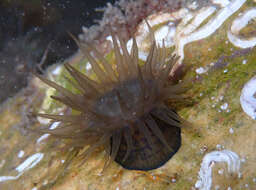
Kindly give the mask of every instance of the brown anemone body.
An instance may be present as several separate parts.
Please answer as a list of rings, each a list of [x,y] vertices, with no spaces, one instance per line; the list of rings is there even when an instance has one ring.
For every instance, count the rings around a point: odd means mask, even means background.
[[[82,52],[90,62],[92,69],[97,77],[96,81],[91,79],[77,70],[69,64],[64,64],[67,70],[74,79],[75,83],[69,80],[81,93],[75,94],[62,87],[38,75],[40,79],[58,91],[60,95],[51,97],[65,104],[69,107],[80,112],[80,114],[74,115],[58,115],[38,114],[38,116],[44,117],[61,122],[60,126],[53,130],[43,129],[43,131],[61,138],[67,138],[71,139],[71,146],[78,147],[83,147],[89,144],[89,148],[79,154],[85,160],[98,146],[104,146],[109,159],[107,159],[105,166],[109,165],[110,161],[114,160],[127,169],[144,170],[148,170],[158,168],[170,159],[178,150],[181,144],[180,127],[181,127],[180,118],[176,112],[166,106],[164,101],[168,99],[182,99],[181,93],[184,92],[183,83],[175,84],[168,80],[168,76],[173,66],[177,59],[175,56],[169,58],[166,47],[161,48],[157,47],[151,31],[152,46],[144,66],[139,64],[137,43],[133,38],[133,45],[130,53],[129,53],[123,40],[119,39],[112,35],[116,63],[112,64],[108,63],[104,57],[91,45],[77,42]]]

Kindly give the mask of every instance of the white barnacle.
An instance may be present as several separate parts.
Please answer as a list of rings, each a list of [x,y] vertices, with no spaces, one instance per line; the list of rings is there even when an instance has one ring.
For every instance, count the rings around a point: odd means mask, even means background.
[[[15,168],[15,170],[16,170],[20,173],[24,172],[32,168],[39,163],[42,159],[44,155],[41,153],[38,153],[34,154],[26,159],[25,161]]]
[[[256,44],[256,37],[251,37],[246,39],[239,36],[239,32],[245,27],[248,25],[249,21],[255,18],[256,18],[256,8],[253,8],[246,11],[240,16],[234,20],[231,26],[230,31],[228,31],[228,38],[231,43],[236,46],[242,48],[247,48],[254,47]]]
[[[242,90],[240,98],[240,103],[243,110],[243,111],[253,119],[256,119],[256,96],[255,98],[256,90],[256,76],[255,76],[245,84]]]
[[[18,175],[14,176],[0,176],[0,182],[8,181],[11,180],[15,180],[17,179],[27,171],[32,168],[34,167],[43,159],[44,155],[45,154],[40,153],[36,153],[34,154],[26,159],[26,160],[16,167],[15,169],[18,173]]]
[[[226,162],[228,167],[228,172],[231,173],[237,173],[238,175],[240,168],[240,159],[238,155],[236,153],[229,150],[224,150],[220,151],[214,151],[209,153],[205,155],[201,164],[201,166],[200,170],[198,174],[198,179],[195,185],[195,188],[197,188],[200,190],[210,190],[212,185],[212,167],[213,167],[215,163],[222,162]]]
[[[184,57],[184,50],[183,50],[185,45],[194,41],[200,40],[205,38],[211,35],[233,14],[247,1],[245,0],[234,0],[230,1],[224,1],[227,3],[222,3],[222,8],[217,12],[216,16],[210,19],[207,23],[202,26],[201,25],[203,22],[205,20],[210,16],[216,11],[216,8],[213,6],[208,7],[204,7],[201,9],[199,11],[194,17],[190,24],[180,30],[176,30],[181,32],[179,33],[181,34],[177,33],[175,38],[176,52],[180,57],[179,63],[181,63]]]

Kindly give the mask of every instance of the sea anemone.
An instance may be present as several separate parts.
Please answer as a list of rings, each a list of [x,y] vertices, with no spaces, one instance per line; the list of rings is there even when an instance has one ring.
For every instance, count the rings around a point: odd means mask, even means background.
[[[134,37],[131,52],[127,51],[126,42],[117,36],[112,34],[115,62],[110,64],[92,44],[86,44],[75,39],[80,49],[90,63],[96,76],[95,80],[80,72],[68,63],[64,65],[67,70],[74,80],[68,81],[80,92],[76,94],[49,80],[41,76],[38,76],[43,82],[56,89],[59,95],[52,98],[79,112],[79,114],[58,115],[44,114],[37,113],[37,116],[44,117],[61,123],[56,129],[50,130],[45,128],[40,131],[49,133],[57,137],[70,139],[71,146],[81,148],[80,155],[84,162],[97,147],[104,147],[108,158],[104,166],[108,166],[111,161],[115,161],[126,169],[141,170],[149,170],[158,168],[168,161],[178,150],[181,145],[181,131],[182,121],[177,112],[166,105],[166,100],[182,100],[183,96],[181,95],[186,89],[181,82],[176,84],[168,78],[169,74],[177,60],[177,56],[169,56],[167,48],[163,47],[158,47],[154,39],[154,35],[149,25],[150,32],[151,46],[146,62],[144,64],[139,61],[138,56],[138,47]]]

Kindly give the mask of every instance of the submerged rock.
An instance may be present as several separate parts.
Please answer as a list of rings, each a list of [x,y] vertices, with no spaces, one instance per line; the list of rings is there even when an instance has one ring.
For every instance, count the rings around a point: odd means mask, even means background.
[[[104,163],[104,155],[102,149],[98,149],[84,165],[77,167],[78,160],[75,151],[64,152],[56,148],[64,145],[63,141],[56,141],[49,135],[28,133],[24,128],[29,126],[38,127],[49,122],[46,120],[40,120],[40,124],[34,120],[27,118],[26,113],[40,110],[46,113],[55,113],[70,112],[65,107],[51,100],[49,96],[57,93],[52,89],[47,87],[34,77],[28,88],[1,107],[0,126],[0,189],[34,189],[113,189],[205,189],[209,188],[234,189],[256,188],[255,180],[256,176],[255,152],[256,135],[255,120],[244,112],[240,102],[246,90],[242,90],[255,75],[256,65],[256,51],[254,43],[247,43],[251,46],[238,46],[227,36],[234,35],[240,39],[252,40],[256,37],[253,29],[255,25],[253,20],[236,33],[232,27],[237,19],[241,19],[250,10],[255,9],[256,3],[251,0],[229,0],[225,1],[213,1],[201,8],[194,9],[186,8],[184,17],[180,9],[170,13],[155,13],[147,18],[156,33],[155,37],[161,46],[161,39],[165,39],[171,50],[181,56],[175,71],[182,66],[191,66],[183,79],[193,79],[193,85],[187,94],[192,100],[186,107],[177,104],[178,114],[193,124],[182,130],[182,145],[179,151],[164,165],[158,169],[147,172],[141,172],[126,170],[113,163],[105,173],[100,173]],[[143,60],[143,54],[147,56],[147,48],[150,42],[142,22],[137,28],[136,38],[141,41],[139,49]],[[65,82],[62,74],[66,74],[61,65],[48,70],[48,77],[69,89],[75,90]],[[90,74],[90,64],[85,60],[81,61],[82,55],[78,53],[68,61],[84,72]],[[211,184],[203,184],[204,180],[198,181],[198,171],[207,172]],[[24,170],[16,170],[29,160],[31,164]],[[31,161],[31,156],[42,155],[44,156]],[[236,169],[231,176],[229,172],[234,165]],[[113,52],[107,55],[107,59],[113,59]],[[18,156],[21,150],[25,152],[23,156]],[[237,172],[237,164],[232,163],[240,163],[239,172]],[[165,15],[162,20],[156,15]],[[53,123],[50,127],[56,127],[57,123]],[[172,15],[178,15],[177,21]],[[226,160],[231,164],[225,165]],[[221,157],[210,157],[218,155]],[[200,169],[201,164],[204,169]]]

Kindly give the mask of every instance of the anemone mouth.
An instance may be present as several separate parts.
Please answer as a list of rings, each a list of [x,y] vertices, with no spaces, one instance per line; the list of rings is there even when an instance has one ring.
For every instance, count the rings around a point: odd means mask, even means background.
[[[137,118],[142,116],[152,110],[155,105],[157,101],[158,93],[159,90],[157,85],[150,79],[145,79],[143,88],[142,87],[138,78],[134,78],[123,82],[117,85],[111,90],[106,92],[100,97],[96,99],[93,108],[98,113],[110,118],[120,120],[132,122],[132,120],[136,120]],[[142,90],[150,86],[154,89],[148,94],[147,98],[144,97],[146,92]]]
[[[163,119],[157,118],[159,116],[152,114],[154,111],[143,117],[146,121],[148,116],[152,118],[157,126],[149,126],[151,123],[146,122],[143,124],[149,132],[147,138],[144,133],[139,130],[139,128],[133,128],[130,133],[132,143],[132,147],[130,147],[125,139],[126,138],[124,132],[120,134],[122,135],[120,144],[119,149],[116,156],[115,161],[120,164],[123,168],[131,170],[139,170],[146,171],[156,169],[160,167],[166,163],[179,149],[181,145],[181,130],[179,126],[169,123]],[[161,138],[153,132],[152,127],[157,127],[162,134]],[[111,138],[111,143],[113,140]],[[126,153],[129,152],[129,155]]]

